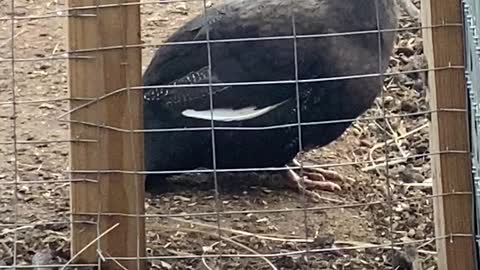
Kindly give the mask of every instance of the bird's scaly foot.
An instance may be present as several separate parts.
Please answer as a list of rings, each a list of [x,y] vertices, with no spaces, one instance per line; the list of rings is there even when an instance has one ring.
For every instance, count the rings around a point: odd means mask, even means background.
[[[303,178],[291,169],[288,170],[288,177],[290,181],[294,182],[295,185],[306,194],[316,199],[323,198],[317,192],[308,189],[315,189],[333,192],[341,190],[341,186],[331,181],[346,182],[344,181],[355,182],[356,181],[352,178],[341,175],[337,172],[319,168],[304,168]],[[292,163],[296,166],[300,166],[301,164],[295,158]]]

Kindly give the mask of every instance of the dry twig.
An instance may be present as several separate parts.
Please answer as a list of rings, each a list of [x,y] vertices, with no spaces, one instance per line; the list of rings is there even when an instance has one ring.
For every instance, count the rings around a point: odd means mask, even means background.
[[[60,270],[63,270],[73,261],[82,253],[86,250],[98,240],[107,234],[120,225],[120,223],[116,223],[116,224],[112,226],[99,235],[94,239],[90,242],[73,256],[70,258]]]

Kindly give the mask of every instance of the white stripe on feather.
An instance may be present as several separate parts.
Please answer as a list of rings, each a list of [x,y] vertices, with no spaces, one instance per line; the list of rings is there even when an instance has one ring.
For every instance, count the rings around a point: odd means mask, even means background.
[[[265,107],[261,109],[257,109],[257,107],[252,106],[239,109],[213,109],[213,121],[219,121],[226,122],[239,121],[252,119],[258,117],[267,113],[287,102],[288,100],[269,106]],[[192,109],[187,109],[182,112],[182,116],[204,120],[212,120],[212,111],[210,110],[197,111]]]

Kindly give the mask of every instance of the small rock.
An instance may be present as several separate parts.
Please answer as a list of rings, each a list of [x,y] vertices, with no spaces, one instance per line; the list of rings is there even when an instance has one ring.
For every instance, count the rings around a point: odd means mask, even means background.
[[[418,92],[420,92],[424,91],[425,87],[425,85],[423,81],[424,80],[418,79],[416,80],[415,80],[412,86],[412,88]]]
[[[403,112],[412,113],[417,112],[418,108],[418,107],[413,101],[407,100],[402,100],[401,103],[401,109]]]
[[[54,105],[47,103],[43,103],[38,107],[41,109],[54,109],[55,107]]]
[[[418,230],[415,235],[415,239],[421,240],[419,239],[425,239],[425,233],[422,231]]]
[[[417,254],[415,247],[411,246],[412,245],[408,245],[404,247],[405,251],[403,252],[396,252],[392,259],[392,269],[401,270],[414,270],[413,266],[415,262]]]
[[[46,63],[43,63],[37,66],[38,69],[42,70],[46,70],[50,68],[51,68],[52,64],[48,62],[44,62]]]
[[[397,49],[397,54],[402,54],[409,57],[410,56],[414,55],[415,52],[411,49],[413,48],[407,47],[400,47],[398,48]]]
[[[260,189],[262,190],[262,192],[266,193],[264,194],[268,194],[272,193],[272,190],[265,188]]]
[[[29,193],[29,189],[30,190],[28,186],[24,185],[22,185],[18,187],[18,192],[24,194]]]
[[[394,105],[395,101],[395,99],[391,96],[385,96],[384,99],[384,106],[389,107],[391,107],[391,105]]]
[[[399,179],[405,183],[420,183],[424,181],[424,179],[423,175],[415,171],[415,170],[411,164],[405,168],[405,169],[399,172]]]
[[[176,195],[172,198],[175,200],[179,200],[185,202],[191,202],[191,199],[190,198],[178,195]]]
[[[265,218],[261,218],[257,220],[256,219],[256,223],[267,223],[269,221],[268,218],[264,217]]]
[[[426,153],[429,149],[429,147],[427,143],[422,143],[420,144],[415,147],[417,155],[418,154],[422,154]]]
[[[313,246],[316,248],[329,248],[333,246],[335,241],[335,239],[333,235],[319,235],[315,237],[312,243],[312,247]]]
[[[43,265],[47,265],[52,263],[53,258],[52,254],[50,250],[42,250],[44,251],[38,252],[32,257],[32,265],[37,266]],[[36,267],[33,269],[38,270],[53,270],[53,268],[47,267]]]
[[[407,221],[405,225],[409,227],[415,227],[417,223],[415,216],[411,215],[407,217]]]
[[[176,5],[175,4],[175,9],[171,12],[175,13],[179,13],[185,15],[189,14],[188,13],[188,8],[186,3],[185,2],[181,2]]]
[[[172,265],[164,261],[160,260],[154,260],[153,263],[153,265],[158,267],[158,266],[162,267],[159,269],[172,269]]]
[[[8,16],[24,16],[28,13],[27,12],[24,8],[15,8],[15,10],[16,11],[12,12],[9,11],[5,13]]]

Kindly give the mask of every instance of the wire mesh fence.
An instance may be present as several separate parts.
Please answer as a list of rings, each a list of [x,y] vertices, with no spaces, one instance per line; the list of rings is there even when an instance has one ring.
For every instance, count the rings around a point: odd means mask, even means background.
[[[479,72],[480,56],[478,36],[478,32],[480,28],[480,24],[478,20],[480,13],[480,6],[474,1],[464,1],[465,23],[466,57],[466,66],[467,88],[469,92],[471,112],[471,118],[470,122],[471,130],[472,154],[472,167],[473,171],[476,203],[475,205],[476,211],[476,217],[477,247],[478,245],[478,235],[479,229],[478,212],[480,208],[478,204],[479,194],[479,164],[480,159],[478,145],[479,110],[478,106],[480,91],[480,82],[478,76]]]
[[[399,0],[398,26],[382,27],[391,14],[382,13],[383,4],[395,1],[367,0],[370,10],[358,11],[359,17],[331,18],[356,6],[352,1],[278,1],[273,9],[267,1],[161,1],[45,1],[9,0],[0,3],[0,118],[0,217],[0,268],[101,269],[142,269],[144,261],[151,269],[402,269],[404,262],[414,264],[415,269],[437,269],[436,240],[469,239],[473,236],[462,231],[435,232],[435,221],[445,217],[434,215],[433,201],[439,198],[472,195],[469,191],[446,189],[434,194],[431,158],[447,153],[469,154],[460,148],[430,150],[430,128],[432,115],[442,110],[465,112],[462,108],[432,108],[427,72],[467,69],[472,105],[472,123],[476,123],[476,62],[475,2],[465,4],[467,57],[466,66],[454,64],[429,66],[425,56],[423,30],[463,26],[448,20],[441,25],[421,25],[420,1]],[[301,188],[307,180],[289,181],[288,169],[302,176],[319,173],[341,187],[341,191],[328,192]],[[311,5],[320,10],[336,2],[345,6],[319,16],[332,27],[322,32],[313,31],[301,5]],[[270,119],[250,106],[269,107],[274,92],[291,98],[291,113],[284,112]],[[175,59],[150,72],[151,80],[144,88],[139,81],[139,48],[144,72],[160,46],[159,56]],[[364,85],[380,92],[361,116],[342,112],[354,107]],[[326,108],[346,107],[333,115],[319,116],[302,107],[314,91],[323,93],[313,100]],[[315,142],[311,148],[307,138],[324,136],[314,127],[333,127],[344,126],[332,142]],[[279,149],[289,146],[297,162],[275,165],[269,161],[284,155]],[[263,22],[245,20],[254,9],[267,10]],[[177,30],[197,16],[208,20],[188,25],[176,40],[169,39]],[[136,181],[143,176],[154,180],[144,202],[141,181]],[[309,42],[318,42],[322,58],[307,54]],[[138,135],[145,136],[146,169],[141,166],[141,149]],[[388,35],[395,34],[393,51],[383,52]],[[214,105],[226,103],[233,107],[224,111],[208,112]],[[183,79],[189,68],[203,64],[205,69]],[[476,141],[472,139],[474,166],[478,171]],[[297,138],[287,146],[280,137],[292,135]],[[136,39],[135,27],[141,25],[142,42]],[[158,121],[173,113],[179,113],[165,124]],[[323,104],[328,93],[344,90]],[[142,18],[136,26],[135,11],[138,7]],[[319,59],[329,64],[315,66],[311,59]],[[259,119],[258,122],[241,122],[244,118]],[[307,75],[314,65],[319,74]],[[341,87],[349,81],[352,92]],[[381,68],[383,60],[389,65],[385,71]],[[180,117],[197,119],[188,123]],[[146,115],[143,127],[140,111]]]

